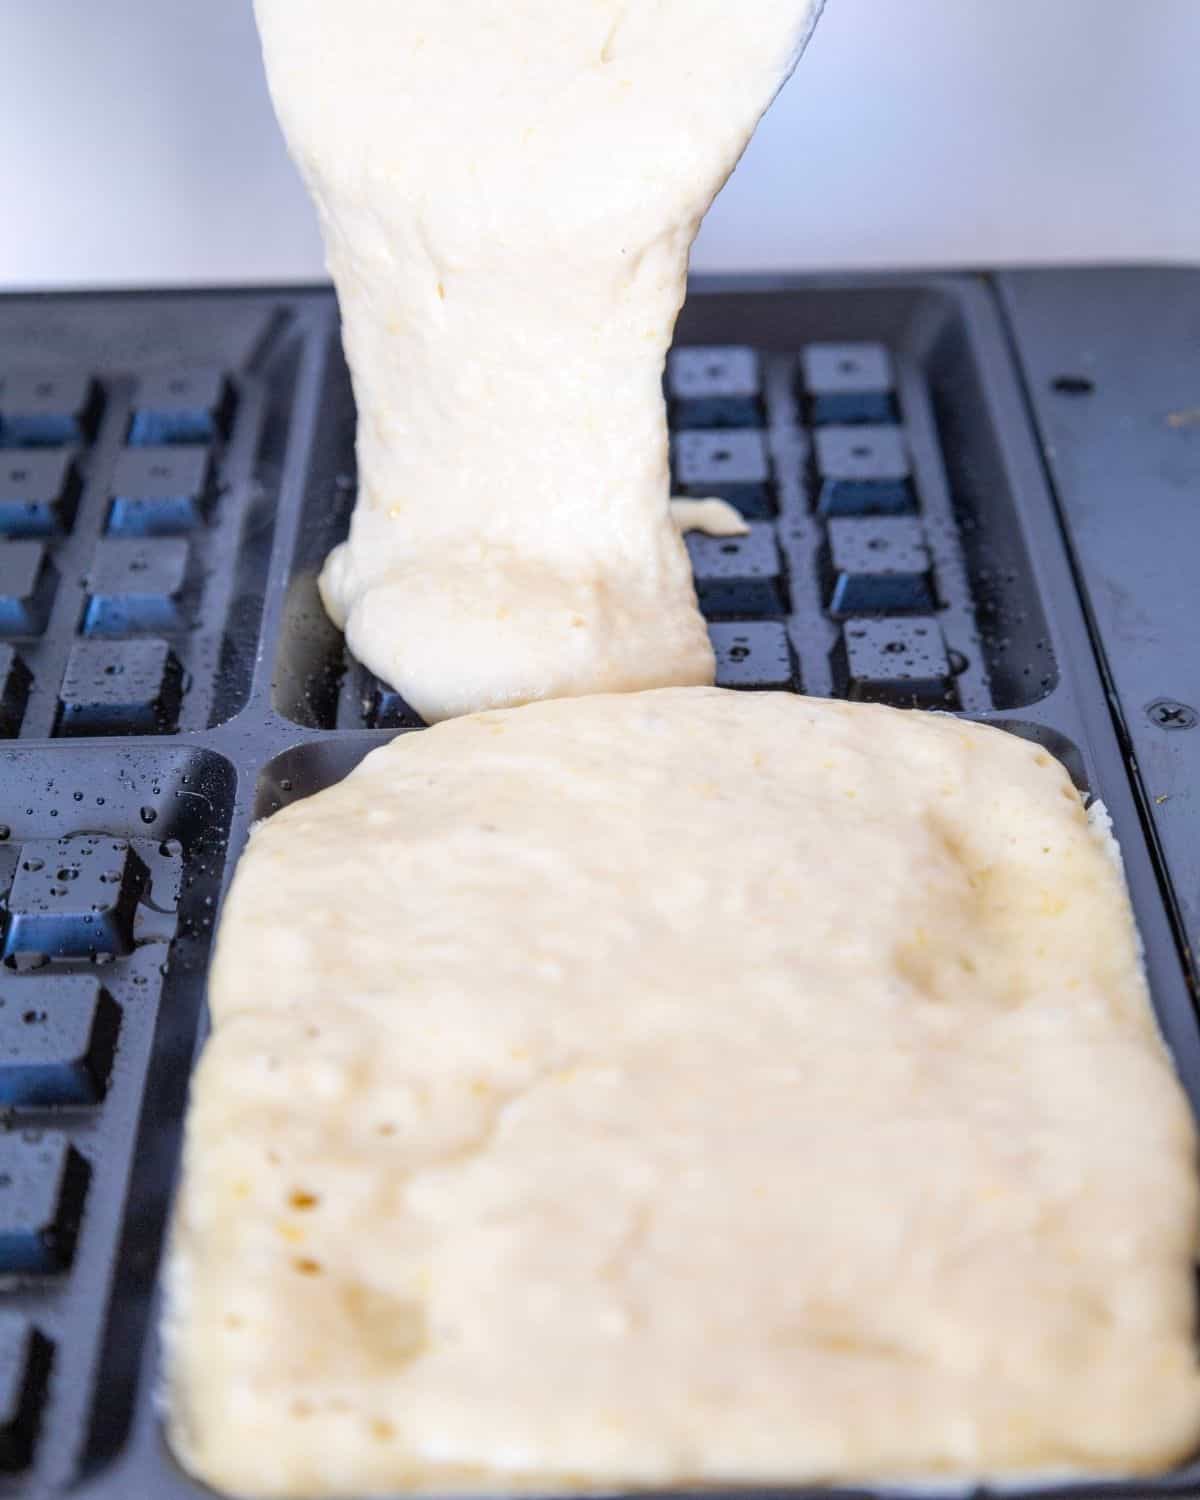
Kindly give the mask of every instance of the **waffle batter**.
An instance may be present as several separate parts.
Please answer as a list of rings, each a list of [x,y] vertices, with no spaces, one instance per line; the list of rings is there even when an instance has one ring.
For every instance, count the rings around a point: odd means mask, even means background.
[[[715,498],[703,499],[675,499],[671,501],[671,515],[675,525],[680,532],[699,531],[711,536],[725,537],[749,534],[749,527],[739,511],[725,501]]]
[[[185,1466],[215,1487],[250,1496],[364,1496],[409,1489],[497,1491],[1157,1469],[1190,1453],[1200,1434],[1200,1390],[1193,1345],[1197,1193],[1192,1120],[1153,1022],[1120,870],[1059,764],[1037,746],[994,729],[916,712],[702,688],[556,701],[463,718],[378,749],[345,781],[276,815],[254,832],[226,903],[210,990],[215,1029],[195,1082],[169,1285],[170,1437]]]
[[[715,660],[697,606],[687,556],[668,514],[668,459],[660,375],[684,291],[687,254],[701,218],[788,71],[816,13],[813,0],[297,0],[255,0],[269,80],[282,128],[319,208],[358,408],[359,493],[348,540],[330,555],[320,579],[322,598],[355,654],[428,720],[545,697],[713,681]]]

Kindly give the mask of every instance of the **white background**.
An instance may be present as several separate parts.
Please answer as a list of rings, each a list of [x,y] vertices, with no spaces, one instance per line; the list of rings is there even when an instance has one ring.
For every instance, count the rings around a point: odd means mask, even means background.
[[[981,264],[1065,260],[1200,260],[1200,0],[830,0],[809,51],[705,225],[693,262],[700,269]],[[262,80],[249,0],[0,0],[0,287],[314,280],[321,275],[321,255],[312,215],[276,132]]]

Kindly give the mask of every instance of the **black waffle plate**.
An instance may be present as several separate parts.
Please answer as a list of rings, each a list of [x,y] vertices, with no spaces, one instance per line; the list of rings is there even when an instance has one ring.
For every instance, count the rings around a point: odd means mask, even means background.
[[[42,1498],[70,1491],[93,1500],[194,1500],[202,1491],[178,1471],[164,1445],[157,1410],[156,1282],[217,904],[251,820],[336,781],[374,745],[421,726],[406,704],[353,662],[320,607],[314,579],[328,548],[344,535],[354,495],[353,405],[329,291],[0,298],[0,1418],[0,1493]],[[1063,760],[1081,790],[1105,799],[1123,848],[1158,1015],[1193,1104],[1200,1104],[1200,1039],[1189,986],[1188,891],[1172,887],[1153,788],[1138,773],[1108,655],[1113,627],[1073,531],[1099,504],[1075,482],[1070,435],[1040,444],[1029,401],[1046,433],[1060,404],[1117,398],[1054,359],[1071,357],[1086,323],[1093,366],[1103,359],[1115,299],[1103,277],[1030,275],[1004,283],[950,276],[707,282],[692,289],[666,375],[676,494],[727,497],[751,522],[748,537],[687,539],[724,686],[791,690],[962,713],[1037,740]],[[1146,721],[1167,743],[1188,744],[1189,689],[1165,669]],[[1126,272],[1126,288],[1154,307],[1179,296],[1178,276]],[[1109,434],[1113,463],[1136,466],[1145,436]],[[1181,756],[1170,794],[1195,809],[1194,761]],[[1141,1495],[1192,1488],[1191,1470],[1132,1491]],[[1186,414],[1163,441],[1192,436]]]

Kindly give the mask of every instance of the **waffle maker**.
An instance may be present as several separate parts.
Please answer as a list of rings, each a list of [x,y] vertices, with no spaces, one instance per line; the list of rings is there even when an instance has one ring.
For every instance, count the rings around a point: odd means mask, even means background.
[[[198,1500],[204,1492],[172,1463],[157,1414],[156,1285],[218,902],[251,822],[340,778],[373,746],[422,726],[403,700],[351,660],[317,600],[316,570],[346,529],[354,497],[354,410],[331,290],[315,289],[0,297],[0,1495],[116,1500]],[[1196,946],[1200,933],[1200,272],[1127,268],[950,275],[713,279],[693,283],[665,375],[676,494],[727,497],[751,523],[748,536],[686,540],[724,685],[922,706],[990,722],[1045,745],[1111,813],[1124,856],[1158,1018],[1194,1107],[1200,1108]],[[1200,1494],[1200,1464],[1149,1482],[1055,1486],[1074,1494]]]

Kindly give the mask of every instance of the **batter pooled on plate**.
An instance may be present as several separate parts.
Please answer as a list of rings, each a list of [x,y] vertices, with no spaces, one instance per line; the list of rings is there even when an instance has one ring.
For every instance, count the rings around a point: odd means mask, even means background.
[[[269,79],[281,125],[319,208],[358,408],[359,494],[348,541],[331,554],[320,580],[323,599],[354,653],[430,721],[477,709],[553,696],[713,681],[714,663],[684,548],[668,513],[668,453],[660,375],[684,291],[687,254],[702,216],[788,72],[816,14],[818,0],[255,0]]]
[[[223,914],[210,992],[214,1030],[194,1084],[168,1287],[167,1359],[172,1446],[192,1473],[237,1495],[362,1497],[411,1488],[476,1491],[779,1484],[889,1477],[1154,1471],[1189,1454],[1200,1435],[1193,1276],[1198,1204],[1193,1123],[1151,1013],[1120,870],[1061,766],[1036,744],[954,718],[774,695],[684,689],[550,702],[463,718],[377,749],[344,782],[278,813],[251,835]]]

